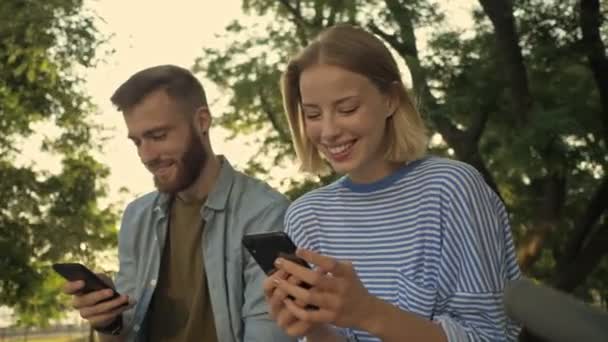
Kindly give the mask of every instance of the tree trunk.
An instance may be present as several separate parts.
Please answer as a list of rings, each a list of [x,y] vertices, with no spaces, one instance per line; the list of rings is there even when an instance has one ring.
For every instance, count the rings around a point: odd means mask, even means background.
[[[580,0],[580,25],[582,32],[582,41],[587,57],[590,68],[593,73],[594,78],[599,91],[600,99],[602,106],[602,117],[604,132],[603,137],[606,143],[608,143],[608,59],[605,52],[605,46],[600,33],[600,25],[602,21],[602,15],[600,12],[600,7],[599,0]]]
[[[505,66],[504,71],[504,75],[508,82],[511,93],[511,97],[513,102],[512,113],[519,125],[525,124],[528,120],[528,116],[532,103],[532,97],[530,93],[526,68],[519,43],[519,36],[517,31],[513,14],[513,9],[511,1],[478,0],[484,11],[492,23],[494,28],[497,45],[497,50],[502,52],[503,59]]]

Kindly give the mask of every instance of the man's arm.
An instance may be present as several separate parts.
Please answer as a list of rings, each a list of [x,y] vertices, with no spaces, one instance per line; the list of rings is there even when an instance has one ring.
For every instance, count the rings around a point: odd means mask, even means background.
[[[110,278],[102,274],[98,274],[107,284],[115,288],[121,295],[118,299],[106,300],[113,295],[113,291],[106,290],[102,290],[80,295],[80,291],[84,286],[84,281],[67,282],[63,288],[64,293],[74,296],[73,307],[78,310],[81,316],[90,323],[92,327],[96,330],[101,341],[125,341],[128,333],[128,329],[120,329],[120,335],[113,335],[109,333],[112,329],[117,320],[120,320],[120,324],[124,324],[123,318],[127,315],[132,314],[134,302],[133,298],[134,292],[134,281],[131,276],[135,273],[135,261],[133,253],[133,249],[127,233],[128,219],[129,216],[127,208],[123,217],[119,234],[119,271],[116,278],[115,285]],[[102,333],[98,330],[106,330],[108,333]]]
[[[136,273],[136,263],[134,243],[134,238],[131,230],[133,226],[132,221],[134,217],[130,204],[124,211],[118,238],[118,249],[119,269],[116,275],[115,285],[116,289],[120,294],[128,296],[131,307],[116,318],[121,321],[122,327],[120,330],[120,335],[114,335],[98,332],[98,335],[101,342],[117,342],[126,341],[131,328],[129,324],[132,320],[134,312],[135,294],[135,281],[134,277]]]
[[[251,256],[245,251],[243,251],[244,291],[243,319],[244,323],[244,341],[277,342],[295,341],[295,339],[288,336],[284,333],[268,315],[268,308],[264,299],[263,282],[266,277],[262,270]],[[256,233],[276,231],[283,231],[283,222],[285,211],[289,203],[285,198],[284,200],[276,201],[268,205],[265,210],[261,212],[258,218],[251,222],[256,227],[247,232],[249,233]]]

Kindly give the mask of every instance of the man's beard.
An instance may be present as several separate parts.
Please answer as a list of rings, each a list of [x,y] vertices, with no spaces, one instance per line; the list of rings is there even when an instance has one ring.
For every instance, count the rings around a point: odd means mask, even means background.
[[[206,165],[207,161],[207,154],[199,137],[195,130],[193,128],[190,135],[191,137],[186,150],[184,153],[176,163],[175,166],[177,170],[173,179],[167,182],[163,182],[156,176],[154,176],[154,183],[159,192],[174,194],[184,190],[193,184],[199,176]]]

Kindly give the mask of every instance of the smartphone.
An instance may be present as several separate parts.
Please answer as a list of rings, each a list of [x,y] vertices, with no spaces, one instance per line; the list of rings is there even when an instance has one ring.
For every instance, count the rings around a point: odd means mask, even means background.
[[[307,262],[301,258],[295,255],[297,248],[287,234],[283,232],[272,232],[270,233],[262,233],[245,235],[242,240],[243,244],[259,265],[266,274],[270,275],[276,271],[274,264],[275,260],[279,257],[289,260],[309,269],[311,268]],[[308,283],[302,282],[299,286],[306,289],[312,288]],[[311,310],[318,310],[317,306],[307,304],[306,309]],[[287,297],[293,300],[292,295]]]
[[[81,280],[85,282],[85,285],[80,292],[82,294],[88,293],[105,289],[112,289],[114,292],[112,296],[104,300],[105,301],[114,299],[120,296],[112,287],[107,284],[93,272],[83,265],[78,263],[56,263],[52,265],[54,270],[68,281],[76,281]]]
[[[283,232],[273,232],[269,233],[262,233],[245,235],[242,240],[243,245],[247,249],[254,259],[266,274],[270,275],[275,272],[274,262],[278,257],[282,257],[310,269],[310,267],[307,262],[295,255],[297,248],[288,235]]]

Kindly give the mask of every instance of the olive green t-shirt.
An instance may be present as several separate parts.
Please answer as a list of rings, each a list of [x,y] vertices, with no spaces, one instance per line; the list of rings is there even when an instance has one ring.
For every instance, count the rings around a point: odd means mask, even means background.
[[[210,301],[203,261],[201,237],[204,226],[200,210],[205,201],[195,201],[186,203],[177,196],[172,201],[169,225],[161,261],[157,285],[148,314],[148,340],[161,342],[172,341],[194,341],[217,342],[214,319]]]

